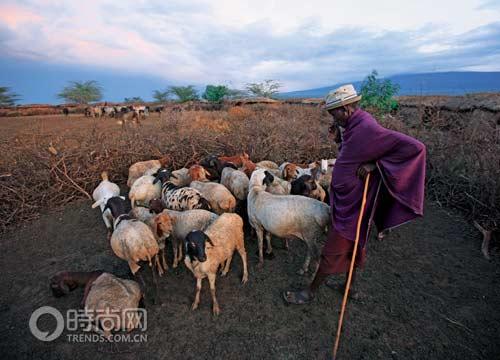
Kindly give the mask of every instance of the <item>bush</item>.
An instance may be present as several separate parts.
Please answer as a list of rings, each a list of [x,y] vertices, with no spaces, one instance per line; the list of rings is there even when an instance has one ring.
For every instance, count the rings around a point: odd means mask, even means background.
[[[254,96],[258,97],[262,97],[271,98],[278,93],[279,90],[282,86],[282,84],[275,80],[265,80],[261,83],[250,83],[246,85],[247,91]]]
[[[207,85],[205,91],[202,96],[205,99],[211,102],[221,102],[224,98],[229,93],[229,89],[226,86],[222,85]]]
[[[399,92],[399,85],[393,83],[388,79],[382,80],[377,78],[378,74],[377,70],[373,70],[371,74],[367,76],[363,82],[361,92],[362,98],[360,105],[365,108],[373,109],[382,114],[397,110],[398,106],[397,102],[393,97]]]
[[[0,106],[13,106],[19,100],[19,96],[16,94],[11,92],[9,87],[0,87]]]

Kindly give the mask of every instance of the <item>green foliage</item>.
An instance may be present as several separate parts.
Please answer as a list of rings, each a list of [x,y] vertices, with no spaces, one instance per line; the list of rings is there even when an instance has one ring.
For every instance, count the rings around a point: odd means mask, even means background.
[[[279,81],[269,79],[270,80],[264,80],[264,82],[258,83],[250,83],[246,84],[246,90],[252,95],[257,97],[261,97],[272,98],[276,94],[277,94],[282,85]]]
[[[158,102],[166,102],[168,101],[171,94],[171,91],[168,89],[164,91],[158,90],[154,90],[153,93],[153,98]]]
[[[227,96],[229,92],[229,88],[224,85],[207,85],[205,91],[202,96],[205,99],[211,102],[220,102]]]
[[[140,97],[135,97],[127,98],[128,97],[124,98],[124,103],[144,103],[144,100]]]
[[[399,85],[393,83],[388,79],[382,80],[377,78],[378,74],[377,70],[373,70],[371,74],[367,76],[363,82],[361,91],[362,99],[360,103],[362,107],[375,109],[382,113],[387,113],[397,109],[398,105],[397,101],[393,98],[399,91]]]
[[[19,95],[16,94],[11,92],[9,87],[1,87],[0,85],[0,106],[13,106],[19,99]]]
[[[198,93],[193,85],[188,85],[190,86],[171,86],[170,85],[169,90],[172,94],[176,96],[179,102],[185,102],[199,99]]]
[[[68,84],[57,96],[69,102],[81,104],[85,104],[90,102],[99,101],[102,99],[102,88],[96,81],[92,80],[83,82],[73,81]]]

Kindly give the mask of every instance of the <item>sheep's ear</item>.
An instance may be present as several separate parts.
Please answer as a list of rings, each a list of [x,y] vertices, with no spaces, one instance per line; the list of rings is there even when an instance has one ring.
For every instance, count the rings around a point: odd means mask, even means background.
[[[99,206],[103,203],[104,199],[101,199],[92,204],[92,207],[93,209]]]
[[[204,168],[203,168],[205,176],[205,177],[210,178],[211,176],[211,174]]]
[[[176,174],[171,174],[170,177],[175,179],[178,180],[178,178]]]
[[[163,232],[160,227],[160,220],[159,218],[155,218],[154,223],[155,231],[154,231],[156,235],[160,238],[163,236]]]
[[[206,242],[208,242],[211,246],[215,246],[213,242],[212,241],[209,236],[204,233],[205,238]]]
[[[243,157],[246,159],[249,159],[249,155],[244,151],[243,153]]]
[[[156,184],[159,180],[160,174],[158,171],[155,176],[155,179],[153,180],[153,184]]]

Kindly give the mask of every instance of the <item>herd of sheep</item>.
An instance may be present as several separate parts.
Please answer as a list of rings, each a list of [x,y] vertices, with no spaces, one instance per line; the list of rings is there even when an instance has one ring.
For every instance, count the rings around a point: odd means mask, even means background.
[[[243,262],[242,284],[248,281],[248,268],[244,237],[244,223],[248,222],[258,239],[259,267],[263,266],[264,256],[272,256],[271,236],[275,236],[287,241],[292,238],[303,240],[308,251],[299,274],[316,273],[322,245],[325,239],[330,216],[328,191],[335,159],[323,160],[306,165],[299,165],[286,162],[279,166],[271,161],[252,162],[247,154],[227,157],[209,156],[189,168],[170,170],[168,157],[136,163],[130,166],[128,180],[130,206],[117,184],[110,181],[106,172],[101,173],[102,180],[93,192],[94,208],[100,207],[112,250],[116,256],[127,262],[131,272],[136,280],[126,280],[101,271],[87,272],[60,272],[51,279],[51,287],[54,295],[61,296],[80,286],[85,288],[82,307],[91,312],[115,313],[139,306],[139,302],[148,291],[140,270],[145,264],[152,274],[154,293],[157,294],[158,278],[168,270],[166,251],[168,241],[172,248],[172,267],[176,268],[181,260],[196,278],[196,293],[192,308],[197,309],[203,280],[208,277],[212,300],[212,313],[217,316],[220,312],[215,289],[216,276],[220,267],[222,277],[228,273],[233,255],[236,250]],[[115,325],[114,330],[124,329],[131,330],[137,325],[134,321]],[[264,236],[267,245],[264,250]]]

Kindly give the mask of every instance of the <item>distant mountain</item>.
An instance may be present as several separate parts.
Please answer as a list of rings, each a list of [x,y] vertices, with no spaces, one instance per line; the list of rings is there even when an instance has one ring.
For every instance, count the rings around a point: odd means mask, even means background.
[[[441,72],[437,73],[404,74],[387,77],[393,82],[399,84],[400,88],[398,95],[462,95],[468,93],[493,92],[500,92],[500,72]],[[278,96],[281,98],[314,98],[323,97],[330,91],[348,82],[344,82],[326,87],[306,90],[282,93]],[[361,87],[362,81],[351,82],[359,92]]]

